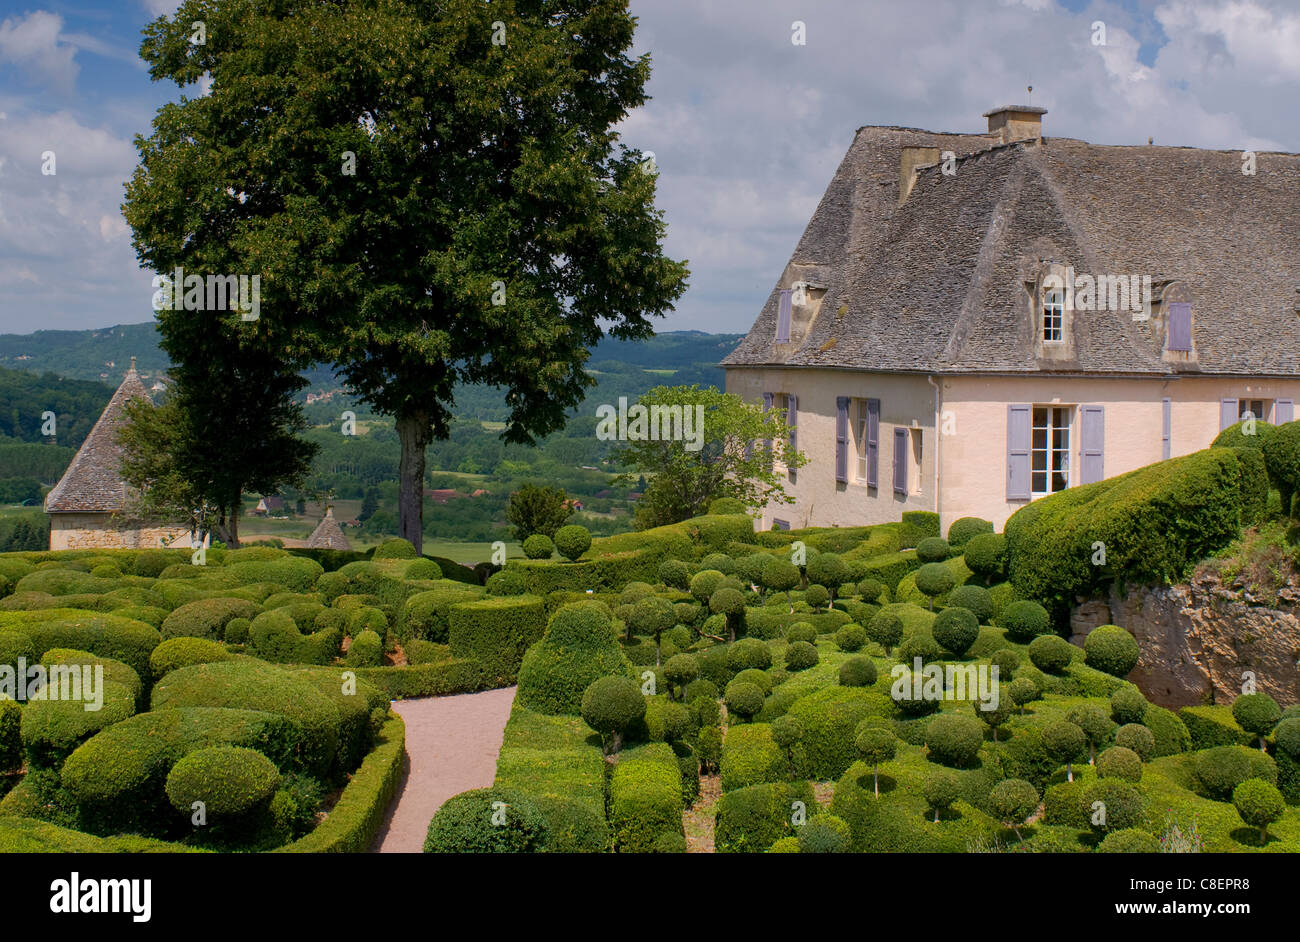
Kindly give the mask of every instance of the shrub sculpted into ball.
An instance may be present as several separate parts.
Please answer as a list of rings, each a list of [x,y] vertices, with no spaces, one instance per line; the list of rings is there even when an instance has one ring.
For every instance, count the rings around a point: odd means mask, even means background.
[[[936,598],[952,590],[955,584],[955,580],[953,575],[946,565],[932,562],[924,564],[916,571],[915,581],[917,589],[929,598],[931,610]]]
[[[1063,720],[1051,723],[1043,731],[1043,744],[1049,756],[1057,762],[1065,765],[1067,769],[1067,781],[1073,782],[1072,764],[1082,755],[1088,741],[1084,731],[1077,724]]]
[[[207,817],[215,823],[224,823],[245,816],[267,804],[281,778],[274,763],[262,753],[249,748],[229,746],[214,746],[190,752],[173,766],[166,779],[165,791],[173,807],[188,817],[195,813],[195,802],[201,802]]]
[[[767,643],[755,638],[745,638],[729,646],[726,652],[726,665],[734,672],[750,669],[765,670],[771,666],[771,653]]]
[[[939,612],[934,621],[932,631],[935,640],[956,657],[962,657],[979,636],[979,623],[974,613],[965,608],[950,606]]]
[[[1244,746],[1236,745],[1225,745],[1204,750],[1196,754],[1194,767],[1201,793],[1214,800],[1229,801],[1236,786],[1251,778],[1260,778],[1274,785],[1277,780],[1277,767],[1272,757]]]
[[[948,541],[954,549],[961,549],[973,538],[982,534],[992,535],[994,528],[992,522],[976,517],[962,517],[954,521],[950,526],[948,534]]]
[[[1039,603],[1027,600],[1020,600],[1009,603],[1003,610],[999,620],[1010,641],[1023,644],[1031,642],[1037,636],[1046,634],[1050,629],[1050,616],[1046,609]]]
[[[764,690],[756,684],[743,681],[734,681],[728,685],[725,694],[725,701],[729,714],[736,716],[746,721],[750,719],[762,709],[765,698]]]
[[[1085,785],[1082,790],[1082,811],[1094,833],[1101,834],[1138,827],[1142,824],[1144,813],[1141,793],[1133,785],[1118,778],[1100,778]]]
[[[801,671],[815,666],[819,659],[818,653],[814,645],[805,641],[797,641],[787,646],[785,658],[786,668],[791,671]]]
[[[1084,648],[1086,665],[1117,677],[1126,677],[1137,664],[1140,652],[1137,642],[1129,632],[1119,626],[1111,625],[1102,625],[1092,630],[1085,639]]]
[[[866,629],[855,623],[849,623],[840,627],[836,632],[834,639],[837,646],[844,652],[851,653],[858,651],[863,647],[868,639]]]
[[[923,563],[943,562],[951,555],[949,542],[939,537],[930,537],[920,541],[916,548],[917,558]]]
[[[918,657],[923,665],[939,660],[943,657],[943,649],[931,634],[918,632],[907,639],[898,649],[897,653],[900,661],[910,666]]]
[[[1139,782],[1142,777],[1142,761],[1138,754],[1132,750],[1122,746],[1114,746],[1101,752],[1096,761],[1097,774],[1103,778],[1118,778],[1133,783]]]
[[[555,546],[551,539],[544,534],[536,533],[526,538],[521,545],[527,559],[538,560],[550,559],[554,553]]]
[[[785,637],[787,641],[791,643],[798,642],[807,642],[812,643],[816,641],[818,634],[816,628],[811,624],[807,622],[797,622],[785,628]]]
[[[833,593],[840,585],[850,581],[850,573],[847,565],[838,554],[830,552],[824,552],[815,555],[808,559],[805,569],[810,582],[825,587]]]
[[[429,826],[424,846],[425,853],[534,853],[545,849],[549,839],[547,819],[528,795],[508,789],[484,788],[461,793],[451,798],[438,809]]]
[[[830,600],[830,594],[827,588],[819,584],[810,584],[804,592],[804,601],[811,607],[815,609],[826,607]]]
[[[865,687],[873,685],[877,679],[877,670],[870,658],[863,656],[856,656],[848,659],[840,665],[838,676],[840,685],[854,687]]]
[[[884,584],[875,578],[863,578],[857,585],[857,592],[862,599],[867,602],[874,602],[879,599],[885,588]]]
[[[1148,761],[1154,756],[1156,743],[1154,735],[1150,729],[1144,725],[1130,723],[1120,727],[1115,736],[1116,747],[1122,747],[1132,750],[1143,761]]]
[[[970,764],[976,756],[983,741],[982,724],[970,717],[953,714],[942,714],[931,721],[926,729],[925,740],[930,760],[944,765],[961,768]]]
[[[851,847],[851,833],[849,825],[842,819],[832,814],[824,813],[812,818],[799,828],[797,834],[799,853],[846,853]]]
[[[564,558],[571,561],[577,561],[590,547],[592,543],[592,536],[585,526],[571,524],[560,528],[554,535],[554,546]]]
[[[900,617],[892,612],[882,611],[874,615],[867,628],[868,635],[873,642],[880,644],[888,656],[893,647],[899,643],[904,633],[904,626]]]
[[[969,584],[955,587],[949,595],[947,604],[949,608],[963,608],[972,612],[980,624],[987,624],[993,613],[993,605],[992,596],[986,588],[976,585]]]
[[[1074,649],[1065,639],[1053,634],[1044,634],[1033,639],[1029,644],[1028,651],[1031,662],[1040,670],[1049,674],[1060,674],[1072,661]]]
[[[1117,723],[1123,725],[1142,723],[1146,713],[1148,703],[1136,686],[1128,685],[1117,689],[1111,696],[1111,717]]]
[[[1265,738],[1281,720],[1281,711],[1277,703],[1264,692],[1239,695],[1232,704],[1232,713],[1238,724],[1245,730],[1258,736],[1261,751],[1266,749]]]
[[[716,590],[709,598],[709,605],[711,612],[725,616],[730,639],[734,641],[738,632],[743,626],[745,607],[745,600],[743,595],[739,590],[728,587],[723,587]]]
[[[1259,829],[1261,846],[1266,845],[1268,840],[1267,826],[1280,818],[1286,807],[1282,793],[1273,785],[1260,779],[1252,778],[1240,783],[1232,792],[1232,802],[1242,820],[1248,825]]]
[[[1096,848],[1098,853],[1136,853],[1147,854],[1160,853],[1162,849],[1160,841],[1150,834],[1137,829],[1126,829],[1109,833]]]
[[[1005,539],[1003,535],[991,533],[980,533],[970,538],[963,548],[964,560],[969,569],[986,584],[990,584],[1001,577],[1006,553]]]
[[[1024,842],[1019,830],[1026,819],[1037,810],[1040,799],[1038,792],[1030,782],[1015,778],[1004,780],[996,784],[990,792],[988,800],[989,807],[993,814],[1000,822],[1014,830],[1018,839]]]
[[[585,722],[601,736],[606,745],[606,754],[619,752],[624,733],[634,723],[644,718],[646,710],[646,703],[638,685],[630,678],[619,676],[606,676],[598,679],[588,686],[582,697],[581,713]]]
[[[684,653],[675,655],[667,660],[663,665],[665,677],[675,690],[680,690],[684,693],[687,687],[699,675],[699,664],[697,658],[693,655]]]
[[[1008,648],[995,651],[990,658],[990,665],[998,668],[999,681],[1004,683],[1013,681],[1015,672],[1021,667],[1021,658],[1015,650]]]
[[[934,822],[938,824],[941,814],[945,812],[959,796],[959,781],[955,773],[945,769],[930,766],[927,770],[923,785],[923,796],[934,813]]]

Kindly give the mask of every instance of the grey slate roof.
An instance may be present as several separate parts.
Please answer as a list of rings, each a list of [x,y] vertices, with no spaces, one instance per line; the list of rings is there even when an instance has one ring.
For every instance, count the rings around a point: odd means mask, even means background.
[[[128,400],[138,397],[149,398],[136,370],[132,368],[128,372],[62,477],[46,497],[44,506],[47,513],[120,512],[126,507],[126,485],[120,474],[121,447],[116,440],[117,431],[124,420],[124,406]]]
[[[334,517],[332,507],[328,507],[324,516],[304,545],[308,548],[350,550],[351,546]]]
[[[1100,146],[1066,138],[998,145],[995,134],[946,135],[901,128],[862,127],[749,334],[722,364],[726,366],[786,365],[887,371],[1154,374],[1186,372],[1262,375],[1300,375],[1300,294],[1300,155],[1258,153],[1256,175],[1242,175],[1242,153],[1185,148]],[[1072,264],[1079,274],[1150,274],[1154,281],[1173,279],[1191,293],[1196,362],[1173,364],[1161,360],[1162,337],[1126,312],[1076,312],[1073,360],[1039,361],[1023,273],[1026,259]],[[778,352],[773,346],[779,290],[801,279],[828,285],[817,316],[799,346]],[[958,154],[957,173],[946,177],[937,166],[921,170],[907,202],[897,207],[900,147],[932,146]]]

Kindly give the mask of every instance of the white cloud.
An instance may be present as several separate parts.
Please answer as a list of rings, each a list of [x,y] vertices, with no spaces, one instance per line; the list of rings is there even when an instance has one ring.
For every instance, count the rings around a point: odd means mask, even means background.
[[[79,69],[75,59],[76,47],[61,40],[62,17],[46,11],[34,11],[23,17],[6,18],[0,25],[0,59],[13,63],[31,79],[60,92],[72,92]]]

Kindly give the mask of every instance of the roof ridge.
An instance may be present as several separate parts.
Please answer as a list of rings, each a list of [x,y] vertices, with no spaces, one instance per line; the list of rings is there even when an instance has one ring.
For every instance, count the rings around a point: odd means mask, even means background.
[[[44,504],[45,512],[110,512],[122,509],[126,498],[126,484],[122,481],[120,468],[121,446],[115,437],[127,402],[138,397],[149,398],[136,370],[127,371],[121,383],[84,440],[64,474],[47,495]],[[74,506],[58,506],[70,501]]]

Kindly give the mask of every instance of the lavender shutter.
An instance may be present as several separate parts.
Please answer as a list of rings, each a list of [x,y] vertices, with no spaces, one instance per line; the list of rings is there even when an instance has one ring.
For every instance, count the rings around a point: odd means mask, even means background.
[[[764,413],[769,413],[773,410],[774,402],[774,393],[770,392],[763,392],[763,409]],[[764,449],[770,459],[772,451],[772,439],[764,439]]]
[[[1087,484],[1102,480],[1105,476],[1104,471],[1104,407],[1096,405],[1083,405],[1081,409],[1081,472],[1080,483]]]
[[[879,426],[881,406],[880,399],[867,399],[867,428],[866,432],[867,482],[868,486],[874,488],[878,487],[879,441]]]
[[[1006,496],[1008,500],[1029,500],[1031,496],[1031,473],[1032,404],[1008,404],[1007,453],[1007,479]]]
[[[1191,305],[1187,302],[1170,302],[1169,307],[1169,313],[1167,335],[1167,349],[1173,351],[1188,351],[1192,350],[1191,341]]]
[[[907,453],[909,442],[909,431],[905,428],[896,428],[894,432],[893,481],[893,489],[896,494],[907,494]]]
[[[1237,412],[1238,400],[1234,398],[1230,399],[1224,397],[1221,401],[1220,430],[1223,430],[1236,423],[1239,419]]]
[[[1162,401],[1162,460],[1168,460],[1171,456],[1171,433],[1172,429],[1171,408],[1171,398],[1164,398]]]
[[[836,446],[835,469],[837,483],[848,483],[848,439],[849,409],[850,399],[846,397],[837,397],[836,404],[837,408],[836,417]]]
[[[787,289],[779,291],[779,301],[775,342],[780,343],[789,342],[790,338],[792,299],[792,289]]]
[[[1294,404],[1292,399],[1277,399],[1275,405],[1275,420],[1274,424],[1280,425],[1294,421]]]
[[[792,393],[787,396],[787,423],[789,427],[789,447],[792,452],[797,450],[797,429],[798,407],[798,397]]]

